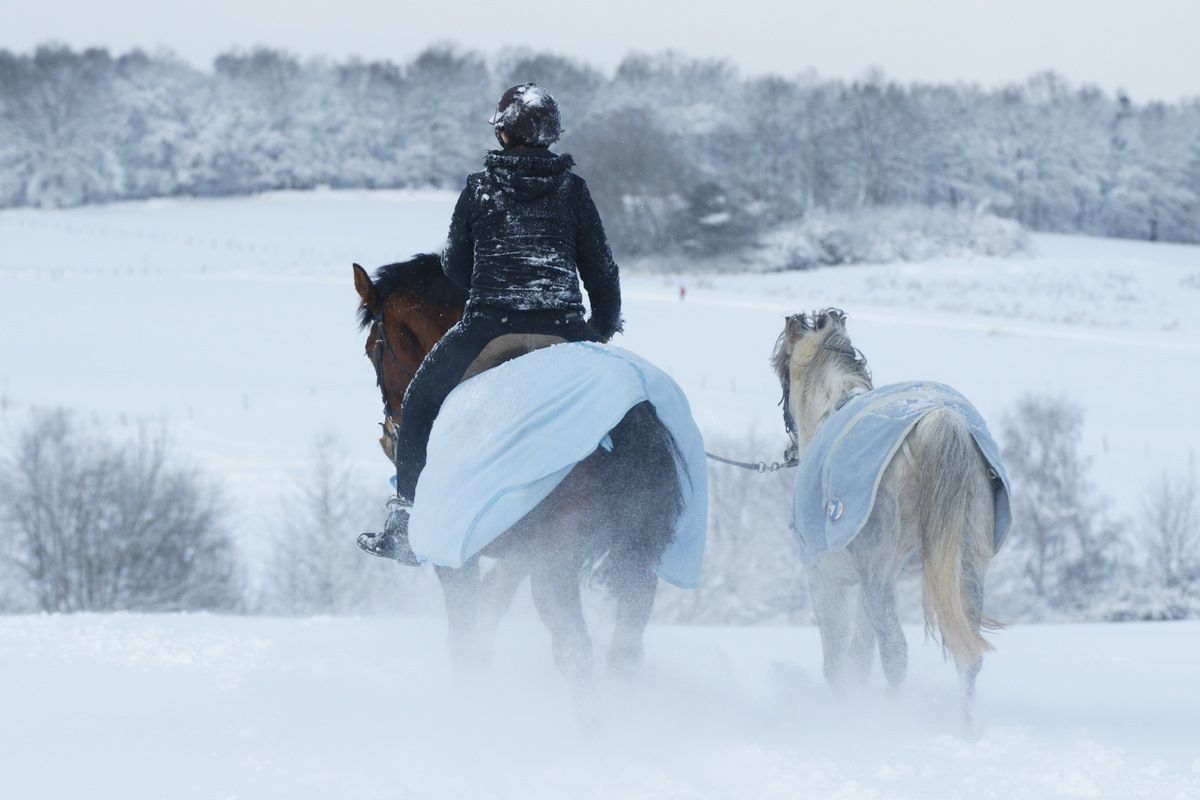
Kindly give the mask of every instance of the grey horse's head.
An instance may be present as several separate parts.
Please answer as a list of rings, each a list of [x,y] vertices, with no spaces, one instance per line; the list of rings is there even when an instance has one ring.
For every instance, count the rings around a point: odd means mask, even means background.
[[[846,314],[839,309],[828,308],[811,312],[794,314],[786,318],[784,329],[777,341],[771,361],[784,392],[785,417],[795,445],[802,451],[821,422],[856,392],[871,390],[873,383],[864,357],[851,343],[846,331]]]

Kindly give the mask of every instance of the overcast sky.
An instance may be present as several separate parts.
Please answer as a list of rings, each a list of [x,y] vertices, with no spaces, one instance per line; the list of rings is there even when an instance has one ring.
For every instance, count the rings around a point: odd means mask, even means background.
[[[430,44],[452,42],[490,57],[512,47],[526,47],[569,57],[609,71],[628,53],[673,50],[690,57],[727,59],[744,75],[775,74],[790,77],[812,69],[822,77],[857,78],[875,66],[899,82],[966,82],[989,88],[1022,81],[1038,71],[1053,69],[1074,86],[1093,85],[1111,93],[1123,88],[1137,103],[1200,97],[1200,0],[681,0],[616,0],[515,3],[507,0],[35,0],[0,0],[0,48],[26,54],[39,44],[54,41],[76,47],[103,46],[114,52],[166,49],[205,69],[217,54],[262,44],[306,57],[408,60]]]

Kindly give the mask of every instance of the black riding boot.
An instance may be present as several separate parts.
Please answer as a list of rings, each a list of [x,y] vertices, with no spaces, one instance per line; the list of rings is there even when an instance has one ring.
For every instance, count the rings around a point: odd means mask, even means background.
[[[399,496],[394,496],[387,501],[389,513],[382,533],[361,533],[357,541],[360,548],[370,554],[385,558],[389,558],[408,566],[419,566],[420,562],[410,546],[408,536],[408,527],[412,501]]]

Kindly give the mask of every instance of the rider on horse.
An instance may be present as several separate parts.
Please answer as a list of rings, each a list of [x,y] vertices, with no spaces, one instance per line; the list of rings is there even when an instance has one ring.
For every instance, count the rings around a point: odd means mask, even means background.
[[[358,545],[367,552],[412,566],[419,563],[408,542],[408,522],[418,478],[424,466],[431,428],[443,402],[490,341],[508,333],[552,335],[570,341],[605,341],[622,329],[619,275],[597,210],[584,180],[571,172],[573,157],[548,150],[561,135],[559,108],[552,95],[534,83],[524,83],[505,91],[491,120],[501,150],[488,152],[482,171],[470,174],[453,213],[448,239],[440,259],[446,276],[470,290],[463,319],[447,332],[421,364],[403,397],[400,428],[395,441],[397,494],[388,501],[389,512],[383,532],[360,534]],[[587,293],[592,315],[585,323],[580,278]]]

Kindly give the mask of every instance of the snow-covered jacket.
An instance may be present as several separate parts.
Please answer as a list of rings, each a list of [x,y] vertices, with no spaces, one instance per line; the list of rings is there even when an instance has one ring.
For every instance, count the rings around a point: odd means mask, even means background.
[[[601,221],[584,180],[570,171],[574,163],[571,155],[559,155],[542,148],[521,148],[491,152],[485,157],[484,170],[471,174],[454,210],[441,264],[450,279],[469,289],[467,312],[484,308],[524,311],[535,310],[583,310],[580,279],[589,296],[592,327],[606,339],[621,329],[619,275]]]

